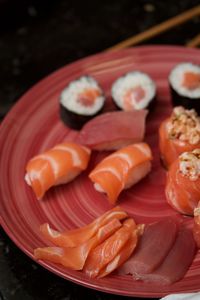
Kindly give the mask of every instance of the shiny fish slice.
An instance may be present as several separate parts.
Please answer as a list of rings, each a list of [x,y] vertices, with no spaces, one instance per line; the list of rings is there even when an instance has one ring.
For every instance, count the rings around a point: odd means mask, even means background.
[[[115,203],[118,197],[122,190],[130,187],[136,183],[148,174],[151,168],[151,162],[152,156],[150,147],[145,143],[140,143],[136,144],[133,144],[121,149],[110,155],[101,161],[88,176],[93,181],[95,189],[99,191],[107,194],[110,203]]]
[[[179,232],[177,237],[170,251],[166,257],[163,262],[156,270],[149,274],[142,274],[136,279],[139,279],[150,282],[156,282],[160,284],[167,285],[171,284],[183,278],[190,266],[193,260],[196,253],[196,247],[194,239],[191,230],[185,228],[181,228]]]
[[[160,265],[167,255],[173,245],[176,238],[178,229],[178,225],[171,219],[165,219],[145,226],[144,232],[139,241],[136,250],[130,258],[123,265],[119,270],[119,274],[132,274],[136,277],[142,274],[150,273]]]
[[[127,261],[135,249],[138,241],[138,234],[137,230],[134,230],[131,235],[129,239],[117,256],[103,268],[100,272],[98,276],[98,278],[101,278],[106,276],[115,270],[119,267],[125,262]]]
[[[41,259],[48,260],[52,262],[61,264],[64,266],[74,270],[82,270],[86,260],[91,250],[104,241],[110,236],[118,229],[119,229],[122,225],[118,219],[114,219],[105,225],[99,228],[96,235],[82,244],[76,247],[67,248],[55,247],[49,247],[39,248],[35,249],[34,254],[36,259]]]
[[[53,186],[70,182],[84,170],[86,169],[90,158],[91,151],[87,148],[83,146],[73,143],[64,142],[45,152],[36,156],[29,161],[26,167],[26,172],[25,179],[28,185],[30,185],[35,193],[35,194],[38,199],[42,198],[47,190]]]
[[[124,221],[123,226],[119,229],[109,238],[90,252],[90,254],[87,259],[83,270],[88,276],[92,278],[97,277],[102,269],[106,267],[109,263],[113,261],[114,258],[118,255],[130,238],[134,229],[136,229],[136,225],[133,219],[128,219]]]
[[[135,110],[130,112],[120,111],[108,112],[101,114],[87,122],[84,126],[79,133],[77,137],[77,142],[86,146],[92,149],[99,150],[114,150],[119,149],[127,145],[134,143],[138,143],[142,141],[144,137],[145,129],[145,121],[147,114],[147,110]]]
[[[64,247],[74,247],[79,245],[83,243],[95,235],[99,229],[99,228],[108,223],[114,219],[116,219],[121,220],[126,218],[127,217],[127,213],[122,210],[119,206],[117,206],[111,210],[108,211],[98,218],[96,219],[91,223],[83,227],[77,229],[65,231],[66,232],[61,233],[55,230],[51,229],[49,225],[46,223],[40,226],[40,230],[45,238],[53,243],[57,246]]]

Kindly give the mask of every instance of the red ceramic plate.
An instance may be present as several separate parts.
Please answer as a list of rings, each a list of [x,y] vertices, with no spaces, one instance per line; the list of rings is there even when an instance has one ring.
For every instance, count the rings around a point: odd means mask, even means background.
[[[165,178],[165,172],[160,164],[158,146],[158,127],[161,121],[169,114],[171,109],[168,82],[168,74],[175,64],[184,61],[190,61],[200,64],[200,51],[180,47],[160,46],[158,47],[140,47],[112,53],[105,53],[92,56],[69,65],[52,74],[40,82],[24,95],[7,116],[1,125],[0,136],[0,204],[1,224],[6,232],[19,248],[33,259],[33,250],[37,247],[45,246],[47,242],[40,236],[39,225],[48,221],[54,229],[62,230],[82,226],[88,223],[106,211],[111,208],[104,196],[94,190],[92,185],[87,176],[89,170],[80,176],[73,182],[67,185],[53,188],[48,192],[42,201],[37,201],[32,191],[24,182],[25,165],[29,159],[38,153],[43,151],[64,140],[72,139],[75,132],[65,127],[59,119],[59,108],[58,99],[63,88],[72,80],[84,74],[90,74],[98,80],[104,89],[109,103],[110,99],[110,88],[112,83],[116,78],[129,71],[138,69],[148,73],[157,83],[157,101],[156,108],[149,117],[147,123],[146,141],[151,145],[154,154],[153,169],[149,176],[132,188],[123,193],[118,202],[138,222],[148,223],[165,217],[172,216],[176,218],[183,218],[170,208],[166,202],[164,194]],[[154,284],[149,284],[132,280],[131,276],[119,276],[114,274],[100,280],[90,280],[81,272],[72,271],[48,262],[40,262],[41,265],[60,276],[79,284],[106,292],[131,296],[148,297],[160,297],[170,293],[181,292],[191,292],[199,290],[200,274],[200,254],[199,252],[184,279],[170,286],[161,286]],[[89,169],[95,164],[101,154],[94,154]],[[190,226],[192,221],[190,218],[184,218],[185,223]]]

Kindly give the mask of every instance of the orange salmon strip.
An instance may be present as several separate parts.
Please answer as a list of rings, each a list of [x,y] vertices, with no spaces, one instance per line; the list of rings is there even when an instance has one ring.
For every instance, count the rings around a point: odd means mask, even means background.
[[[200,74],[192,72],[186,72],[185,71],[183,80],[182,85],[187,88],[192,90],[197,88],[200,87]]]
[[[51,247],[39,248],[35,249],[34,254],[37,259],[41,259],[48,260],[52,262],[61,264],[64,266],[74,270],[82,270],[86,260],[91,250],[104,241],[109,237],[118,229],[122,226],[122,225],[118,219],[114,219],[105,225],[99,228],[96,235],[84,243],[76,247],[68,248]]]
[[[25,179],[27,183],[31,186],[35,194],[38,199],[42,198],[47,190],[51,187],[55,185],[62,184],[66,183],[72,180],[77,176],[84,170],[86,169],[90,158],[91,151],[87,148],[83,146],[73,143],[64,142],[45,152],[36,156],[29,161],[26,167],[26,172]]]
[[[146,175],[150,170],[150,161],[152,158],[151,150],[149,146],[145,143],[139,143],[130,145],[119,150],[108,156],[99,163],[92,171],[89,175],[89,179],[90,178],[94,184],[94,186],[98,191],[106,193],[109,201],[112,205],[116,202],[118,197],[122,190],[128,188],[132,185],[136,183]]]
[[[88,276],[93,278],[98,276],[101,270],[104,268],[117,256],[131,236],[133,231],[136,227],[136,225],[133,219],[128,219],[124,221],[123,226],[114,233],[111,237],[106,240],[101,244],[91,251],[86,262],[83,270]]]
[[[106,276],[115,270],[119,267],[126,261],[127,261],[130,256],[131,256],[133,252],[136,247],[138,240],[138,234],[137,230],[134,230],[131,235],[130,239],[127,241],[125,245],[119,253],[111,262],[107,264],[107,266],[102,269],[101,270],[99,273],[98,278],[101,278]]]
[[[121,220],[126,218],[127,217],[127,213],[122,210],[119,206],[116,206],[116,207],[108,211],[104,214],[89,224],[83,227],[77,229],[71,230],[66,231],[61,233],[55,230],[51,229],[49,225],[46,223],[40,226],[40,230],[45,238],[53,243],[57,246],[64,247],[74,247],[79,245],[83,243],[88,240],[96,234],[99,229],[99,228],[108,223],[114,219],[116,219]]]

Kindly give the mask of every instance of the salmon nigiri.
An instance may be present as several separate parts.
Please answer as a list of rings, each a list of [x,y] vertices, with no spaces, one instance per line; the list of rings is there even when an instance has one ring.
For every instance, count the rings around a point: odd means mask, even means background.
[[[61,264],[64,266],[74,270],[82,270],[86,260],[91,250],[103,242],[110,236],[118,229],[119,229],[122,225],[118,219],[113,219],[108,223],[104,226],[100,227],[95,236],[76,247],[70,247],[66,248],[62,247],[49,247],[39,248],[35,249],[34,254],[37,259],[41,259],[48,260],[52,262]]]
[[[170,167],[169,171],[167,175],[166,193],[166,197],[169,204],[179,212],[185,214],[189,215],[193,215],[193,210],[197,207],[200,197],[200,149],[196,149],[190,152],[186,152],[182,153],[179,157]]]
[[[84,170],[86,169],[90,158],[91,151],[84,146],[79,145],[75,143],[64,142],[43,153],[36,156],[29,161],[26,167],[26,172],[25,179],[28,185],[30,185],[35,193],[35,194],[38,199],[42,198],[47,190],[53,186],[70,182]]]
[[[161,125],[159,131],[159,144],[161,155],[164,165],[168,168],[174,160],[176,160],[180,154],[186,151],[191,151],[195,149],[200,147],[200,119],[194,109],[188,110],[180,106],[174,108],[171,116],[164,121]]]
[[[77,246],[91,238],[96,234],[99,229],[99,228],[108,223],[114,219],[116,219],[121,220],[126,218],[128,214],[124,211],[118,206],[116,206],[116,207],[108,211],[101,216],[99,217],[89,224],[83,227],[71,230],[69,230],[62,232],[56,231],[58,230],[51,229],[48,223],[46,223],[40,226],[40,230],[45,238],[53,243],[57,246],[64,247],[73,247]]]
[[[121,149],[110,155],[101,161],[88,176],[94,182],[94,186],[97,191],[106,193],[108,197],[109,203],[115,203],[118,197],[122,190],[130,187],[135,184],[149,173],[151,168],[151,162],[152,156],[150,147],[145,143],[140,143],[136,144],[133,144]]]

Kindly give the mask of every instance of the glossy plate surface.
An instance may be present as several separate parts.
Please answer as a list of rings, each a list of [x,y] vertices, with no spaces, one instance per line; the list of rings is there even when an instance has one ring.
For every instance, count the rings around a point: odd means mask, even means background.
[[[146,140],[152,148],[154,156],[152,173],[134,187],[121,194],[118,204],[122,206],[138,222],[149,223],[164,217],[173,216],[177,218],[183,218],[186,224],[191,227],[192,219],[180,216],[167,205],[164,194],[165,172],[160,163],[158,147],[158,127],[160,123],[171,112],[170,97],[168,83],[168,74],[175,64],[185,61],[189,61],[200,64],[200,51],[198,50],[167,46],[138,47],[117,52],[98,54],[76,62],[61,69],[41,81],[24,95],[6,117],[0,128],[0,205],[1,225],[18,247],[33,259],[33,248],[45,246],[47,242],[40,236],[39,225],[48,221],[54,229],[63,230],[83,226],[111,208],[104,195],[95,191],[87,176],[88,173],[98,160],[102,157],[103,153],[94,153],[88,170],[70,184],[50,189],[42,201],[37,201],[32,191],[24,182],[25,165],[30,158],[64,140],[72,140],[77,133],[65,127],[59,118],[59,110],[58,99],[63,88],[72,80],[84,74],[90,74],[98,80],[106,93],[107,99],[107,109],[110,109],[110,88],[112,83],[116,78],[129,71],[137,69],[146,72],[157,82],[157,101],[154,111],[149,115],[146,126]],[[132,296],[147,297],[160,297],[170,293],[199,291],[200,277],[200,254],[198,253],[190,269],[184,279],[170,286],[162,286],[133,281],[131,276],[124,276],[112,275],[100,280],[91,280],[82,273],[69,270],[57,265],[46,262],[40,262],[44,267],[60,276],[91,288],[112,293]]]

